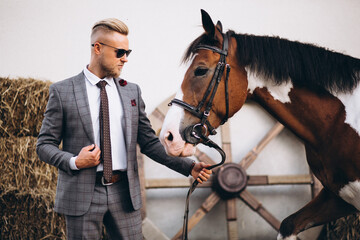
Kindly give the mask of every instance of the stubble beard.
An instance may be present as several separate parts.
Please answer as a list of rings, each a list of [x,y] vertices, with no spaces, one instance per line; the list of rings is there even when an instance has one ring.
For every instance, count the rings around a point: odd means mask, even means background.
[[[99,64],[100,64],[100,68],[103,73],[105,77],[114,78],[118,78],[120,76],[121,72],[121,70],[119,70],[113,67],[108,66],[102,61],[100,61]]]

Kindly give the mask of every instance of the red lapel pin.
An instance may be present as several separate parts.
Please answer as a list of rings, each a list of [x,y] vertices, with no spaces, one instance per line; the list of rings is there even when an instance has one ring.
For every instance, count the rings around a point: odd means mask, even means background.
[[[127,81],[123,79],[119,80],[120,87],[121,86],[123,87],[127,85]]]

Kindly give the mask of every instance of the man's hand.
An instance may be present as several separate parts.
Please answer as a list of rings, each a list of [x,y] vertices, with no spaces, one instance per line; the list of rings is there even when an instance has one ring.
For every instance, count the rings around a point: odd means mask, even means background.
[[[80,152],[75,161],[76,166],[78,169],[94,167],[100,164],[100,153],[101,153],[100,149],[97,145],[93,144],[92,145],[86,146],[82,148]]]
[[[210,164],[206,164],[202,162],[199,163],[196,163],[193,168],[191,172],[192,177],[195,179],[200,183],[202,183],[206,181],[210,178],[210,174],[212,173],[212,170],[209,170],[205,168],[211,166]]]

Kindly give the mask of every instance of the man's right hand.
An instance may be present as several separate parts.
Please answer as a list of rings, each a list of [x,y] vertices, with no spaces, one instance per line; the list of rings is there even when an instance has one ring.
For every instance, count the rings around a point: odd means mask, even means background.
[[[100,152],[101,154],[100,148],[95,144],[91,144],[93,145],[86,146],[82,148],[75,161],[76,167],[79,169],[94,167],[100,164]]]

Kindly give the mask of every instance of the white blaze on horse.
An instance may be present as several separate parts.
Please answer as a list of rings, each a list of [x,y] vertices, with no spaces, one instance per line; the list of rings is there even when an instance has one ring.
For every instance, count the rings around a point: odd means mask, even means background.
[[[295,239],[298,233],[308,228],[319,225],[356,212],[360,210],[360,60],[355,58],[312,45],[287,40],[276,37],[256,36],[236,33],[232,31],[223,34],[220,22],[215,26],[208,14],[202,10],[202,22],[205,33],[192,42],[185,54],[184,61],[192,61],[186,73],[180,89],[165,119],[160,135],[160,139],[169,155],[188,156],[194,153],[194,147],[198,142],[192,140],[198,134],[213,134],[212,128],[218,127],[225,118],[233,116],[243,105],[246,99],[251,99],[257,102],[302,140],[305,146],[307,161],[312,171],[324,186],[320,193],[304,207],[282,221],[278,239]],[[217,74],[217,67],[221,58],[225,58],[226,67],[232,71],[223,70],[214,96],[208,93],[208,86],[213,84],[213,75]],[[212,102],[210,112],[205,111],[210,98]],[[225,43],[229,45],[225,55],[222,51]],[[205,112],[206,119],[199,120]]]

